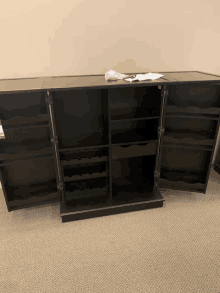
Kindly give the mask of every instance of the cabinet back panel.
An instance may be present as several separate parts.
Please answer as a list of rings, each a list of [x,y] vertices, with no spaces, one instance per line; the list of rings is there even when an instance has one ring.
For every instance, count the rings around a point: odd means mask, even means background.
[[[111,89],[109,90],[110,100],[110,104],[112,119],[122,119],[139,118],[158,115],[159,117],[160,113],[161,93],[158,87],[152,87],[138,87],[134,88],[128,87],[129,88]]]
[[[155,156],[149,156],[145,157],[125,158],[122,159],[112,161],[112,180],[113,184],[119,185],[141,185],[148,182],[149,180],[152,185],[153,185],[153,181],[155,162]]]
[[[220,87],[216,85],[206,84],[198,84],[200,83],[192,85],[193,84],[185,85],[173,85],[169,87],[169,92],[167,105],[174,105],[178,107],[188,107],[195,106],[201,108],[220,107]]]
[[[58,139],[59,137],[59,147],[62,148],[81,147],[99,144],[108,144],[108,126],[107,121],[108,109],[107,90],[73,90],[71,91],[63,91],[53,92],[54,104],[55,117]]]
[[[8,94],[0,95],[0,119],[3,120],[8,120],[12,119],[16,117],[35,117],[41,114],[47,114],[47,110],[45,102],[45,93],[43,92],[34,92],[30,93],[26,93]]]

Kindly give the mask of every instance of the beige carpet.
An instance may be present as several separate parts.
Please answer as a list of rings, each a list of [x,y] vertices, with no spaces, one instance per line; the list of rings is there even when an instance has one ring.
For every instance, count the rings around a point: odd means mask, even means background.
[[[163,208],[135,212],[62,224],[59,215],[59,204],[26,209],[8,213],[1,190],[0,195],[0,293],[7,293],[76,292],[103,293],[168,292],[185,292],[220,292],[220,176],[212,169],[206,196],[205,194],[173,192],[167,191],[162,193],[166,201]]]

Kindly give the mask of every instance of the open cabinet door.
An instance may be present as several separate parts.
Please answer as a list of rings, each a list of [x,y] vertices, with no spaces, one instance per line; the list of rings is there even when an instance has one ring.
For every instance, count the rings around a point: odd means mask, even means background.
[[[0,162],[1,180],[4,193],[9,211],[33,205],[43,204],[52,201],[59,201],[59,194],[57,190],[56,173],[53,149],[51,140],[50,123],[50,117],[48,113],[46,101],[46,92],[24,92],[13,94],[4,94],[0,95],[0,106],[1,131],[0,148]]]
[[[159,187],[161,188],[181,190],[185,191],[206,192],[210,170],[216,142],[219,126],[219,113],[220,107],[219,103],[220,93],[220,87],[216,84],[200,83],[192,84],[175,85],[169,86],[169,91],[166,112],[164,134],[162,148],[162,157],[160,169],[160,174]]]

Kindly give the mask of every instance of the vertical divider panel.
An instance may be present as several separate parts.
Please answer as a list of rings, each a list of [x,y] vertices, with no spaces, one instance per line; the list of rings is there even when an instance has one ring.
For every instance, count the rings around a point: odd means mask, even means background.
[[[7,194],[7,193],[4,183],[2,176],[3,169],[4,168],[0,167],[0,182],[2,186],[3,193],[5,198],[6,204],[8,211],[9,213],[11,210],[8,199]]]
[[[112,146],[111,129],[111,116],[110,99],[110,91],[108,88],[108,120],[109,142],[109,173],[109,191],[110,199],[110,203],[112,203]]]
[[[204,195],[206,193],[208,184],[209,177],[212,165],[213,156],[214,156],[215,149],[217,142],[218,135],[219,131],[220,123],[220,112],[219,115],[218,121],[217,128],[215,135],[214,143],[213,145],[212,152],[209,164],[207,175],[205,185]]]
[[[161,105],[160,116],[158,132],[157,152],[156,157],[156,162],[154,176],[155,180],[154,181],[154,192],[156,192],[158,188],[158,181],[160,177],[161,160],[162,154],[162,149],[164,133],[166,113],[167,102],[168,92],[168,86],[164,86],[163,85],[161,94],[162,98]]]
[[[53,101],[51,92],[47,91],[47,95],[46,98],[45,98],[48,110],[48,113],[50,117],[49,123],[50,127],[51,143],[52,141],[54,156],[55,169],[58,185],[57,183],[57,187],[60,193],[61,197],[61,201],[63,202],[65,201],[64,186],[64,182],[62,173],[62,169],[60,159],[58,147],[58,139],[56,131],[55,119],[54,114]]]

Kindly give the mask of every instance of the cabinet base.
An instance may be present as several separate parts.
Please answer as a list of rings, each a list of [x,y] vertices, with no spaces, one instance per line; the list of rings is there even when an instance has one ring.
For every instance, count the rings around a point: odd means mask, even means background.
[[[141,210],[163,207],[163,204],[164,200],[159,191],[157,191],[157,193],[152,199],[152,197],[146,201],[137,203],[130,204],[126,204],[114,206],[109,204],[109,205],[102,208],[76,212],[71,212],[71,207],[67,205],[69,204],[67,203],[61,203],[60,212],[61,217],[63,223],[73,221],[91,218],[105,216],[123,213],[131,212]]]

